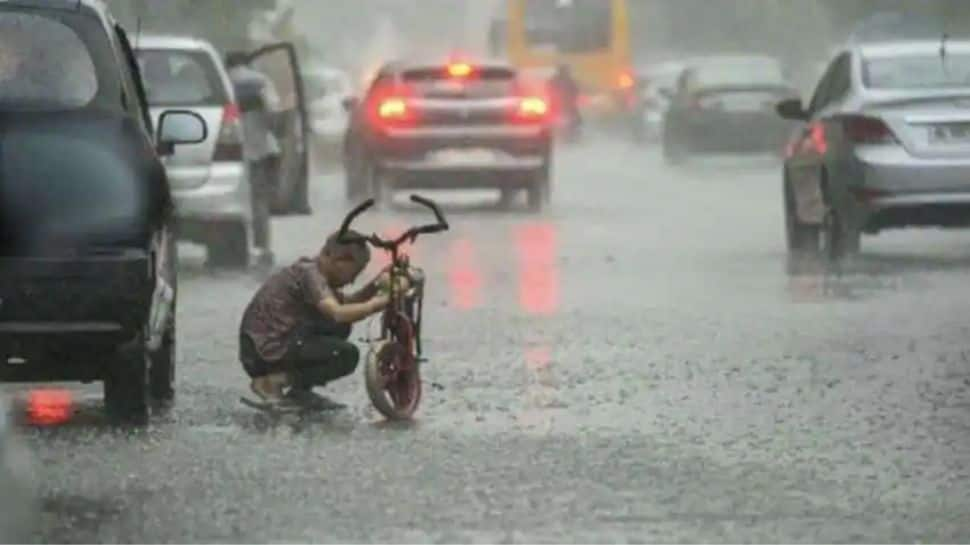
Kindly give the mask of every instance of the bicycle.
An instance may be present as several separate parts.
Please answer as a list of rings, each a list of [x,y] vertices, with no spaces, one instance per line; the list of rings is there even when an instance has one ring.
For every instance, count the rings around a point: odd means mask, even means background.
[[[412,266],[408,255],[399,251],[400,246],[406,242],[413,244],[419,235],[436,233],[448,230],[449,226],[437,205],[433,201],[411,194],[411,201],[431,209],[437,220],[435,224],[412,227],[393,240],[382,239],[376,233],[369,236],[352,235],[347,232],[356,217],[374,205],[374,199],[369,199],[351,211],[344,220],[339,231],[338,240],[343,243],[363,242],[391,253],[389,272],[389,302],[381,317],[380,337],[366,340],[371,344],[365,362],[365,385],[372,404],[382,415],[391,420],[408,420],[415,414],[421,399],[422,387],[420,364],[426,361],[422,356],[421,330],[423,311],[425,276],[422,269]],[[409,280],[410,285],[406,291],[397,290],[399,279],[403,276]]]

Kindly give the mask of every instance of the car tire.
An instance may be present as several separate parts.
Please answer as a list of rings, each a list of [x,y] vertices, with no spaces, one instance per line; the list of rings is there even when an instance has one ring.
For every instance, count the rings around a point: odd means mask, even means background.
[[[153,401],[166,402],[173,400],[175,396],[175,391],[174,387],[176,367],[176,322],[174,314],[175,308],[173,307],[173,314],[170,316],[164,332],[161,345],[158,350],[151,354],[151,364],[149,378],[150,394]]]
[[[149,416],[149,378],[150,356],[147,348],[145,335],[141,333],[132,341],[122,346],[108,366],[104,378],[104,402],[108,419],[115,423],[142,425],[147,423]]]
[[[533,181],[527,191],[527,204],[530,211],[535,212],[541,211],[544,205],[550,201],[550,186],[548,177],[540,173]]]
[[[820,230],[819,226],[801,223],[798,219],[794,195],[787,180],[784,184],[784,210],[786,225],[786,233],[787,245],[789,253],[805,256],[816,256],[819,251],[819,236]]]
[[[242,222],[229,223],[213,225],[210,229],[210,235],[215,239],[208,242],[208,262],[210,266],[232,268],[248,268],[250,258],[249,235],[246,224]]]

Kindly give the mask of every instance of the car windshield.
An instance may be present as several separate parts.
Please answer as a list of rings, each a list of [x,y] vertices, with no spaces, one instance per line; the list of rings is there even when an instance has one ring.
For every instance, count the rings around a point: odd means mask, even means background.
[[[701,64],[696,72],[698,85],[705,87],[714,86],[755,85],[759,84],[774,85],[783,85],[786,79],[782,67],[775,61],[768,59],[754,59],[730,59],[709,61]]]
[[[92,56],[83,40],[72,28],[56,20],[34,13],[10,11],[0,8],[0,109],[9,110],[37,109],[46,110],[79,109],[86,106],[96,98],[99,88],[98,76]]]
[[[218,72],[209,55],[200,51],[178,50],[155,50],[145,49],[138,52],[138,58],[148,97],[149,103],[153,105],[184,106],[222,105],[228,102],[225,90]]]
[[[529,44],[536,49],[549,50],[565,53],[578,53],[605,50],[611,47],[612,15],[611,1],[605,0],[573,0],[567,3],[560,0],[529,0],[525,5],[526,38]]]
[[[970,88],[970,53],[950,53],[943,59],[937,54],[923,54],[915,55],[868,57],[863,60],[863,84],[870,89],[895,90],[947,88]]]

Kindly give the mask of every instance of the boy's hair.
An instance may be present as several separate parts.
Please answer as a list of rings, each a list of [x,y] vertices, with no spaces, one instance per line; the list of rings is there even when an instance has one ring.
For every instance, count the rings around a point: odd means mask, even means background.
[[[225,60],[225,64],[227,68],[234,68],[240,66],[248,65],[249,56],[245,53],[237,52],[231,52],[226,55]]]
[[[339,232],[333,232],[327,239],[321,251],[321,254],[331,259],[349,259],[353,261],[363,268],[370,262],[370,249],[366,242],[361,241],[348,243],[342,243],[338,240],[339,236]],[[360,233],[353,230],[348,230],[347,233],[352,238],[364,237]]]

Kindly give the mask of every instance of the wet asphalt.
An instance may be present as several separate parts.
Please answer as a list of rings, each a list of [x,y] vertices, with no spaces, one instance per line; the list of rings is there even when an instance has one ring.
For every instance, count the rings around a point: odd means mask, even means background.
[[[37,542],[730,542],[970,541],[970,302],[970,232],[908,231],[864,239],[865,255],[840,270],[808,267],[793,276],[786,267],[778,163],[770,158],[710,158],[678,168],[666,167],[651,147],[598,140],[562,150],[556,162],[553,204],[540,214],[490,208],[490,195],[427,192],[445,204],[452,231],[418,240],[412,254],[429,276],[424,402],[413,425],[388,425],[370,408],[360,371],[324,392],[350,406],[345,412],[273,420],[238,403],[248,384],[236,359],[236,333],[241,312],[265,273],[206,270],[201,249],[184,246],[180,289],[177,403],[155,415],[147,430],[117,431],[104,424],[99,385],[72,387],[77,413],[61,426],[23,429],[35,457],[42,508]],[[315,251],[346,210],[340,174],[324,173],[313,180],[314,216],[276,220],[274,238],[281,263]],[[406,206],[364,217],[360,230],[390,233],[426,218],[423,211]]]

